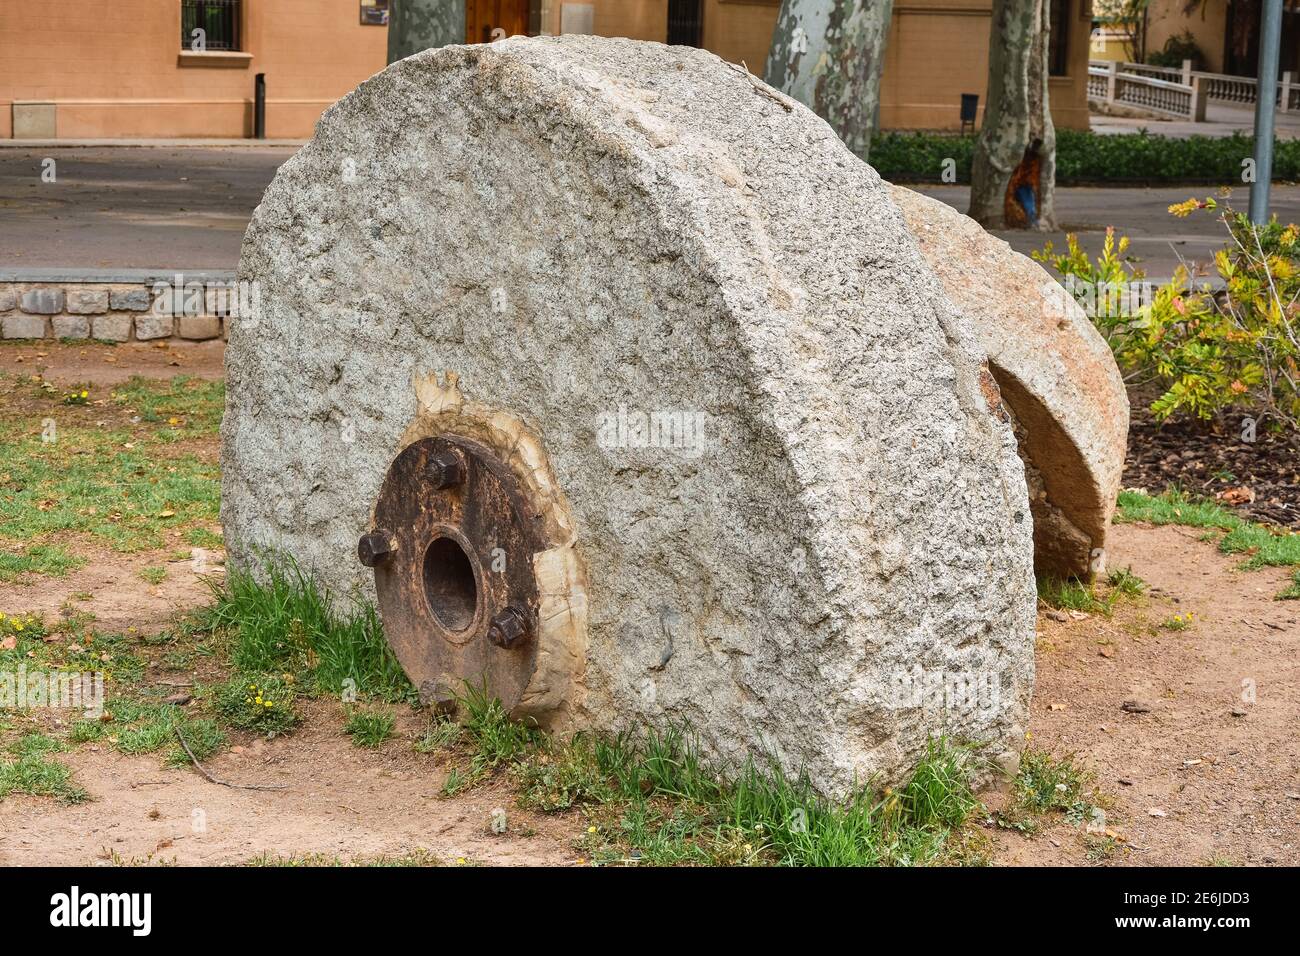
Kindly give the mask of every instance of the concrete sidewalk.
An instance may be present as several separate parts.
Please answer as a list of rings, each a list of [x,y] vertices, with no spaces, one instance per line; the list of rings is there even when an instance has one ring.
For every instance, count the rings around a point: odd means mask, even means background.
[[[116,147],[161,148],[296,148],[305,144],[307,140],[282,139],[200,138],[132,139],[8,139],[0,138],[0,149],[30,149]]]
[[[60,146],[16,146],[0,150],[0,208],[6,210],[0,224],[0,268],[147,269],[234,269],[246,223],[277,168],[297,150],[296,146],[183,147],[171,144],[150,148]],[[53,161],[54,182],[46,181],[47,160]]]
[[[1199,123],[1182,120],[1110,116],[1094,113],[1090,114],[1090,125],[1093,132],[1104,135],[1129,134],[1145,129],[1150,134],[1182,139],[1194,136],[1221,138],[1239,134],[1249,137],[1254,135],[1254,106],[1245,106],[1212,100],[1207,103],[1206,121]],[[1275,139],[1290,140],[1300,138],[1300,112],[1275,113]]]

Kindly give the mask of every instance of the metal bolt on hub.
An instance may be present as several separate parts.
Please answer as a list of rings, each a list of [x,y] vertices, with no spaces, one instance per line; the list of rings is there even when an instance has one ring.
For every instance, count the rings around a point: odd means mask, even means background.
[[[392,536],[387,530],[377,529],[362,536],[359,540],[357,548],[359,560],[367,567],[374,568],[386,562],[393,554],[395,550]]]
[[[525,639],[527,635],[527,627],[525,615],[515,605],[510,605],[493,617],[489,625],[487,636],[490,642],[499,647],[508,649],[514,647]]]
[[[421,438],[406,446],[391,463],[373,512],[372,533],[393,551],[375,571],[375,590],[387,640],[407,674],[430,705],[443,710],[454,706],[453,695],[438,692],[439,682],[451,687],[463,680],[486,687],[509,710],[519,703],[538,663],[537,616],[541,603],[532,557],[547,548],[534,506],[508,463],[488,447],[457,435]]]
[[[427,475],[436,490],[442,490],[462,484],[466,477],[466,469],[463,460],[455,451],[449,449],[438,452],[430,457],[427,468]]]

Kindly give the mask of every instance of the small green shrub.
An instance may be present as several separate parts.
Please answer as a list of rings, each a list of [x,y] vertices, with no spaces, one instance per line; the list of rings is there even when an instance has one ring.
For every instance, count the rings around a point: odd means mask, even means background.
[[[218,715],[230,726],[271,737],[286,733],[296,725],[299,719],[296,707],[296,692],[293,684],[282,676],[242,673],[236,675],[214,689],[213,704]]]
[[[1220,138],[1200,136],[1178,139],[1140,131],[1132,134],[1104,135],[1082,130],[1057,129],[1056,183],[1063,186],[1108,183],[1216,184],[1240,181],[1242,157],[1253,155],[1253,138],[1239,134]],[[969,184],[975,136],[919,132],[883,132],[873,137],[868,161],[884,179],[898,183],[940,183],[947,158],[954,161],[956,182]],[[1273,181],[1292,182],[1300,179],[1300,140],[1275,140]]]
[[[1300,297],[1300,227],[1280,224],[1275,217],[1266,225],[1256,227],[1243,215],[1226,208],[1221,218],[1228,232],[1228,244],[1215,255],[1216,268],[1226,287],[1223,293],[1212,292],[1208,286],[1195,287],[1185,267],[1180,264],[1171,281],[1155,289],[1146,303],[1123,298],[1121,308],[1092,309],[1092,318],[1112,348],[1127,378],[1158,383],[1164,391],[1150,409],[1161,420],[1180,414],[1206,420],[1233,408],[1280,426],[1300,429],[1300,333],[1295,304]],[[1067,238],[1068,250],[1058,255],[1050,243],[1033,257],[1054,267],[1073,286],[1089,291],[1119,287],[1136,288],[1143,278],[1143,271],[1122,261],[1128,242],[1109,230],[1102,254],[1093,264],[1079,247],[1073,234]],[[1169,212],[1182,217],[1198,209],[1217,210],[1214,198],[1172,205]]]
[[[375,748],[381,746],[393,733],[395,722],[391,714],[359,710],[355,710],[348,717],[345,723],[345,732],[350,735],[357,746]]]
[[[1190,31],[1185,30],[1180,34],[1171,35],[1167,38],[1163,47],[1158,51],[1148,53],[1146,63],[1156,66],[1167,67],[1181,67],[1184,60],[1191,60],[1193,70],[1201,70],[1205,59]]]

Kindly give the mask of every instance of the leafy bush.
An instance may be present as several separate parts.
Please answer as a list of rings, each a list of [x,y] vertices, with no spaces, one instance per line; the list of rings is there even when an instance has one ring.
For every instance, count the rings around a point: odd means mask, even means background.
[[[1230,408],[1245,409],[1260,419],[1300,428],[1300,326],[1296,319],[1300,291],[1300,228],[1281,225],[1276,218],[1257,228],[1246,217],[1227,208],[1222,217],[1230,238],[1214,259],[1225,289],[1216,293],[1207,284],[1195,288],[1185,267],[1180,264],[1171,281],[1155,290],[1147,303],[1123,308],[1094,310],[1093,320],[1111,345],[1121,367],[1165,389],[1151,409],[1160,420],[1181,413],[1207,420]],[[1100,257],[1092,264],[1070,235],[1066,254],[1056,254],[1050,243],[1033,257],[1087,288],[1100,288],[1093,283],[1138,283],[1144,273],[1120,261],[1128,242],[1109,231]],[[1198,209],[1216,210],[1214,198],[1170,206],[1170,212],[1183,217]]]
[[[1101,135],[1088,131],[1057,129],[1056,181],[1058,185],[1087,184],[1110,182],[1156,183],[1217,183],[1240,180],[1243,159],[1253,155],[1253,137],[1240,135],[1220,138],[1197,136],[1175,139],[1142,131],[1130,134]],[[873,138],[869,162],[885,179],[899,183],[940,183],[945,159],[954,160],[956,183],[969,183],[975,137],[921,132],[884,132]],[[1275,141],[1273,176],[1274,181],[1300,180],[1300,140]]]
[[[1192,60],[1193,69],[1201,70],[1204,58],[1190,31],[1186,30],[1179,34],[1169,36],[1161,50],[1147,54],[1146,64],[1165,67],[1181,67],[1184,60]]]

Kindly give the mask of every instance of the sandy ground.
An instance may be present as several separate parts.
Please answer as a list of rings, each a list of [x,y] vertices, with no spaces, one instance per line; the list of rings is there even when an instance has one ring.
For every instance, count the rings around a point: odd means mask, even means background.
[[[170,379],[180,374],[209,380],[224,376],[223,362],[224,344],[217,340],[194,342],[164,340],[157,342],[130,342],[113,345],[94,343],[73,345],[51,342],[0,342],[0,373],[41,375],[59,387],[85,383],[95,385],[116,385],[136,375],[152,379]]]
[[[417,720],[405,720],[407,734],[376,751],[358,749],[340,730],[338,721],[314,713],[292,737],[256,742],[214,758],[205,765],[214,776],[228,782],[285,787],[274,791],[235,789],[211,784],[190,769],[162,769],[158,757],[126,757],[106,746],[89,745],[64,758],[95,799],[81,805],[59,806],[39,797],[10,797],[0,804],[0,865],[95,865],[112,861],[199,864],[238,864],[264,855],[293,858],[315,853],[346,861],[426,851],[447,864],[575,864],[581,855],[572,848],[586,826],[580,814],[547,815],[518,810],[506,785],[500,781],[450,799],[438,796],[447,771],[410,748]],[[506,832],[492,832],[493,810],[506,810]]]
[[[1113,616],[1060,623],[1040,614],[1037,683],[1030,726],[1034,746],[1079,754],[1082,763],[1095,769],[1100,790],[1114,800],[1106,823],[1126,838],[1129,849],[1119,849],[1108,862],[1138,865],[1197,865],[1216,858],[1239,864],[1300,864],[1300,619],[1300,602],[1272,600],[1290,576],[1279,569],[1239,572],[1236,559],[1220,553],[1193,529],[1120,525],[1111,541],[1113,567],[1130,567],[1154,589],[1150,597],[1119,606]],[[1086,861],[1086,845],[1080,833],[1065,824],[1032,838],[1001,832],[998,862],[1011,864],[1078,864]],[[1159,622],[1191,611],[1195,624],[1184,632],[1159,629]],[[1150,713],[1128,713],[1121,706],[1132,699],[1151,707]]]

